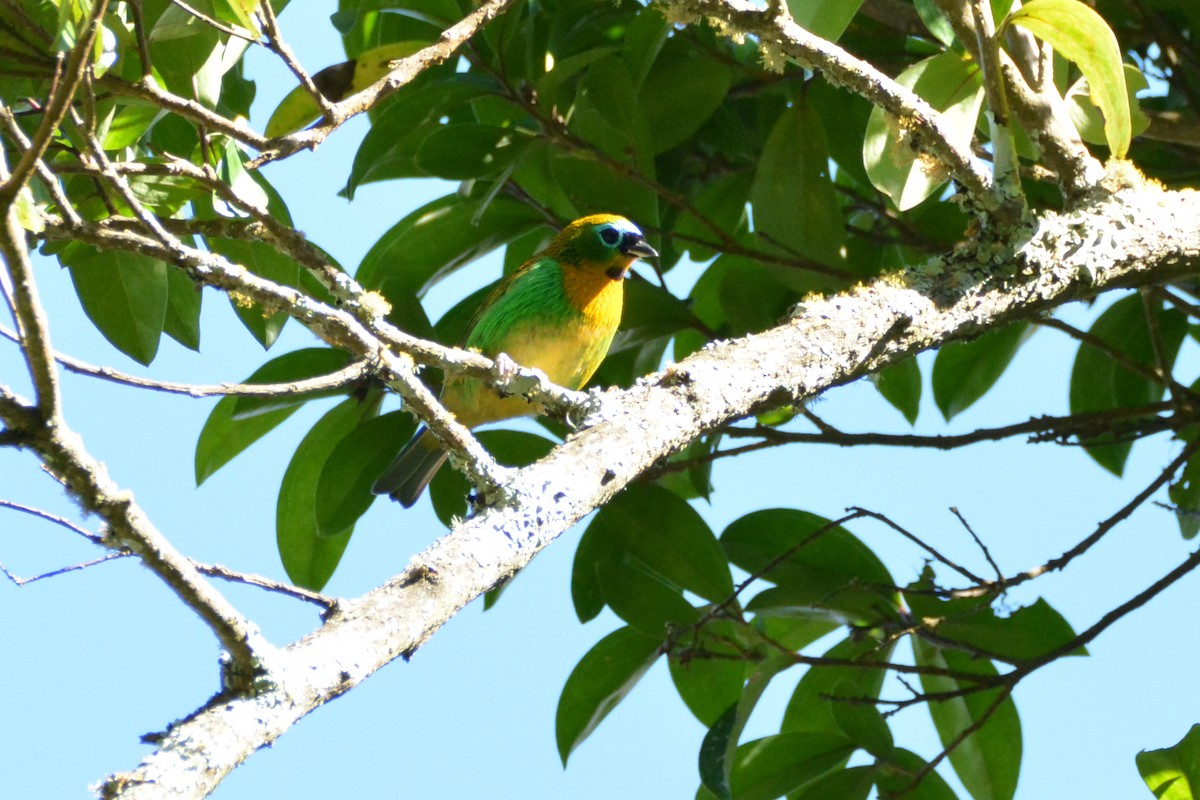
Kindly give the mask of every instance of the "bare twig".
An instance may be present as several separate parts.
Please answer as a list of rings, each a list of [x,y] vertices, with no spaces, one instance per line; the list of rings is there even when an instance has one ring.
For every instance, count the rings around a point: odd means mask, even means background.
[[[274,397],[293,396],[346,387],[365,378],[371,371],[371,365],[365,360],[356,361],[339,370],[329,374],[292,382],[255,384],[237,383],[226,383],[205,385],[156,380],[132,375],[104,366],[96,366],[56,352],[53,358],[66,369],[71,372],[129,386],[194,397],[229,396]],[[19,342],[16,333],[0,325],[0,337]]]
[[[0,499],[0,507],[31,515],[58,525],[88,540],[94,544],[103,544],[103,537],[80,526],[63,517],[52,514],[44,510],[11,501]]]
[[[961,513],[957,507],[951,507],[950,510],[970,535],[982,552],[986,560],[993,570],[998,580],[1003,580],[1003,573],[993,558],[989,550],[982,540],[976,533],[973,528]]]

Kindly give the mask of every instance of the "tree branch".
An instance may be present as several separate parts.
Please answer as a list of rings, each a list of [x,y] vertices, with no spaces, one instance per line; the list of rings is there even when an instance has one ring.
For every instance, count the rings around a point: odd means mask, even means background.
[[[806,68],[822,71],[831,82],[860,95],[910,126],[914,146],[946,166],[977,206],[986,211],[998,211],[1000,204],[992,192],[992,179],[986,166],[972,155],[969,149],[952,144],[957,139],[944,126],[940,113],[913,92],[900,85],[868,63],[851,55],[841,48],[808,32],[793,21],[782,3],[771,3],[765,8],[748,0],[660,0],[669,8],[668,19],[688,24],[698,17],[708,18],[717,29],[733,36],[757,38],[766,65],[782,68],[783,58],[790,58]]]
[[[283,650],[271,665],[271,685],[253,697],[222,698],[174,726],[135,770],[110,777],[103,786],[104,797],[201,797],[247,756],[274,741],[299,718],[350,689],[386,663],[411,654],[467,603],[522,569],[534,555],[660,459],[680,450],[695,438],[769,405],[803,400],[925,350],[1104,291],[1170,281],[1200,271],[1200,198],[1193,192],[1170,193],[1148,188],[1093,201],[1067,214],[1048,213],[1034,226],[1006,243],[975,241],[953,254],[843,294],[805,302],[779,327],[706,349],[626,390],[611,390],[600,396],[593,426],[573,436],[538,463],[513,472],[504,487],[511,502],[485,509],[419,554],[403,574],[336,611],[320,629]],[[198,765],[186,759],[198,752],[207,754]]]

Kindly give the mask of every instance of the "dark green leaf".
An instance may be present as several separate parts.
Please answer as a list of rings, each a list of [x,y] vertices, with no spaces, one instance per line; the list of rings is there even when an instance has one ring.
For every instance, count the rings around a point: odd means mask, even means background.
[[[744,744],[738,747],[731,778],[733,796],[741,800],[769,800],[804,789],[823,777],[841,768],[854,750],[854,746],[841,736],[827,733],[783,733]]]
[[[1200,795],[1200,725],[1193,725],[1185,736],[1174,746],[1157,750],[1145,750],[1138,753],[1135,759],[1139,772],[1149,788],[1158,800],[1193,800]]]
[[[964,731],[980,722],[998,700],[1000,690],[993,689],[929,703],[929,709],[941,741],[947,747],[957,742],[949,757],[957,775],[976,800],[1011,800],[1016,788],[1022,753],[1021,726],[1015,705],[1010,697],[1004,698],[981,727],[959,742]],[[991,663],[953,650],[945,650],[929,644],[919,637],[912,637],[916,665],[953,670],[960,673],[990,676],[997,674]],[[974,685],[968,680],[921,674],[922,689],[929,694],[952,692]]]
[[[786,609],[836,621],[872,621],[895,613],[898,600],[891,587],[895,585],[886,568],[874,553],[849,532],[826,519],[803,511],[778,508],[754,512],[732,522],[721,535],[721,545],[731,562],[748,572],[779,585],[755,598],[755,609],[765,608]]]
[[[742,661],[724,658],[673,658],[669,660],[670,674],[680,697],[700,722],[709,727],[713,726],[724,712],[740,698],[745,680],[746,663]]]
[[[631,485],[599,511],[585,531],[576,554],[572,578],[572,594],[580,620],[590,619],[606,604],[597,573],[597,565],[619,554],[625,554],[678,589],[688,590],[712,602],[722,602],[733,593],[733,584],[727,563],[709,527],[689,504],[665,489],[651,485]]]
[[[835,266],[843,263],[844,222],[840,204],[829,173],[829,155],[822,121],[801,96],[781,114],[763,148],[750,196],[753,208],[755,230],[773,242],[828,265]]]
[[[739,704],[734,702],[716,721],[709,729],[702,741],[699,753],[699,772],[702,785],[720,800],[732,800],[730,777],[733,764],[729,757],[736,748],[735,730],[737,727]]]
[[[379,239],[363,259],[356,277],[365,288],[374,289],[386,284],[420,297],[432,285],[458,268],[538,226],[544,220],[526,205],[504,197],[496,198],[478,220],[474,219],[478,208],[455,195],[448,195],[422,207],[406,216]]]
[[[811,666],[805,673],[788,702],[780,728],[784,732],[824,732],[841,734],[842,728],[833,707],[839,704],[838,697],[857,702],[878,698],[886,674],[885,670],[846,666]],[[828,659],[851,660],[867,664],[887,662],[891,654],[892,646],[883,646],[869,639],[846,639],[832,647],[823,656]]]
[[[987,600],[973,599],[943,601],[926,594],[906,593],[905,599],[915,617],[934,630],[939,639],[959,643],[1006,661],[1016,661],[1040,658],[1070,643],[1076,635],[1068,622],[1043,599],[1003,616],[997,615]],[[1069,655],[1087,655],[1086,650],[1080,646]],[[917,585],[926,590],[930,584],[922,582]]]
[[[346,367],[351,361],[350,354],[341,350],[323,347],[298,350],[283,354],[267,362],[247,379],[246,383],[289,383],[330,374]],[[301,394],[263,397],[243,396],[233,398],[233,418],[238,421],[281,408],[292,408],[317,398],[346,394],[348,390],[343,388],[327,389]]]
[[[334,537],[352,527],[361,515],[367,511],[376,497],[371,490],[372,485],[392,461],[402,444],[412,437],[416,424],[411,414],[404,411],[396,411],[365,421],[345,436],[332,451],[320,472],[316,487],[316,521],[318,537]]]
[[[139,254],[96,250],[86,245],[74,244],[60,253],[60,259],[70,270],[75,289],[87,316],[108,341],[121,351],[140,363],[148,365],[155,357],[166,319],[168,300],[168,268],[165,263]]]
[[[706,58],[688,58],[666,59],[660,56],[653,66],[642,87],[638,97],[638,108],[650,139],[653,154],[662,153],[682,143],[695,133],[713,114],[726,96],[733,77],[728,66]]]
[[[470,123],[438,126],[425,137],[415,155],[415,165],[429,175],[451,180],[461,180],[496,175],[518,157],[529,140],[518,132],[508,128]]]
[[[952,27],[949,22],[941,13],[935,0],[915,0],[914,4],[919,15],[927,28],[934,37],[944,45],[948,47],[952,46],[955,40],[955,35]]]
[[[1170,501],[1177,507],[1176,516],[1182,537],[1191,540],[1200,530],[1200,458],[1193,456],[1187,463],[1178,477],[1170,486],[1168,491]]]
[[[323,466],[338,444],[366,418],[374,412],[371,406],[351,397],[327,412],[306,435],[297,448],[284,474],[277,502],[276,519],[277,545],[283,565],[291,582],[317,592],[328,582],[342,556],[353,529],[348,528],[335,536],[320,536],[316,512],[316,493]]]
[[[957,796],[941,776],[934,770],[926,770],[927,762],[919,756],[906,749],[897,748],[884,763],[880,763],[877,781],[881,797],[896,796],[912,800],[957,800]],[[924,774],[921,782],[913,787],[913,781],[918,774]]]
[[[837,726],[848,739],[877,758],[888,758],[894,749],[892,733],[881,713],[874,706],[863,703],[838,702],[831,701],[830,708]],[[859,688],[855,683],[837,687],[838,696],[849,697]]]
[[[653,245],[658,237],[652,232],[659,224],[657,197],[646,185],[597,161],[569,156],[551,157],[550,167],[553,178],[570,199],[579,215],[594,213],[611,213],[624,215],[644,230]]]
[[[1126,368],[1106,353],[1086,343],[1080,345],[1071,374],[1069,407],[1072,414],[1077,414],[1140,406],[1160,400],[1165,389],[1162,385]],[[1111,348],[1140,364],[1153,368],[1156,364],[1154,347],[1141,297],[1134,294],[1118,300],[1093,323],[1090,333]],[[1177,309],[1163,309],[1156,300],[1157,319],[1166,370],[1172,367],[1186,331],[1186,319]],[[1120,476],[1132,445],[1127,441],[1116,441],[1110,436],[1100,435],[1087,440],[1086,450],[1100,465]]]
[[[1001,376],[1025,339],[1028,323],[1018,322],[989,331],[973,341],[949,343],[940,349],[935,360],[932,375],[932,383],[934,398],[945,419],[949,420],[968,408],[985,394]]]
[[[195,472],[197,486],[229,461],[283,421],[314,395],[302,395],[283,398],[260,398],[228,396],[220,400],[210,414],[198,438],[195,457]],[[345,352],[326,348],[314,348],[285,354],[268,362],[253,373],[245,382],[253,384],[288,382],[323,374],[338,369],[348,363],[349,356]]]
[[[633,688],[658,657],[659,640],[642,634],[631,628],[621,628],[602,639],[581,659],[568,678],[560,697],[556,717],[556,739],[560,757],[565,765],[569,756]]]
[[[442,127],[440,120],[454,118],[456,122],[468,123],[475,122],[466,104],[500,90],[495,81],[474,73],[460,74],[436,79],[421,86],[409,87],[385,106],[360,144],[344,192],[352,199],[357,188],[368,183],[404,177],[422,177],[426,174],[416,163],[417,154],[427,139]]]
[[[183,271],[177,268],[169,268],[167,272],[168,302],[164,320],[163,331],[182,345],[192,350],[199,351],[200,345],[200,316],[202,297],[201,287],[197,286]]]
[[[870,376],[875,387],[884,398],[903,415],[910,424],[915,424],[919,411],[922,388],[920,368],[915,356],[891,365]]]
[[[640,568],[638,563],[628,561],[618,556],[596,565],[596,570],[601,589],[608,604],[621,619],[644,634],[665,640],[670,626],[681,627],[695,624],[700,619],[700,611],[685,600],[679,590],[662,581],[658,576]]]
[[[863,0],[788,0],[787,4],[796,23],[819,37],[835,42],[842,36],[861,4]]]
[[[805,786],[800,792],[791,796],[791,800],[866,800],[874,785],[878,771],[875,766],[857,766],[830,773]]]

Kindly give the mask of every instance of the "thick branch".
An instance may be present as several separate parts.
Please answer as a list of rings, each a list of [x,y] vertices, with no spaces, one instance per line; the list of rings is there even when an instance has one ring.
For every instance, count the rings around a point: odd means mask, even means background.
[[[103,788],[106,797],[202,797],[251,752],[270,744],[298,719],[346,691],[398,656],[409,656],[464,605],[524,567],[535,554],[660,459],[675,453],[698,436],[768,406],[801,401],[886,365],[1016,319],[1032,317],[1061,304],[1112,289],[1164,282],[1200,272],[1200,195],[1190,192],[1169,193],[1151,189],[1127,190],[1064,215],[1050,214],[1007,245],[984,241],[905,273],[889,276],[851,292],[805,303],[780,327],[710,347],[628,389],[605,393],[594,425],[568,440],[537,464],[515,471],[505,487],[509,503],[485,510],[421,553],[405,573],[356,601],[345,603],[322,628],[292,645],[272,661],[271,687],[254,697],[222,699],[175,726],[135,771],[111,777]]]

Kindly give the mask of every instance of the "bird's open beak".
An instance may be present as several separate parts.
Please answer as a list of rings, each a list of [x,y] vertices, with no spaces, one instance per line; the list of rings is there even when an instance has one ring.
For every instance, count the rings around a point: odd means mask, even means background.
[[[639,258],[651,258],[659,256],[658,252],[643,239],[637,239],[622,246],[622,252],[627,255]]]

